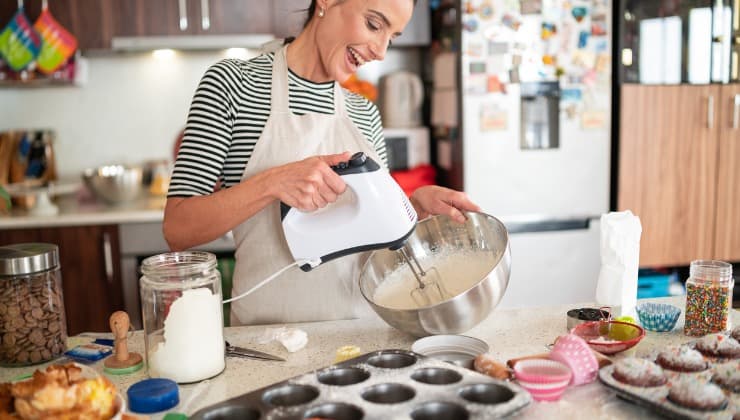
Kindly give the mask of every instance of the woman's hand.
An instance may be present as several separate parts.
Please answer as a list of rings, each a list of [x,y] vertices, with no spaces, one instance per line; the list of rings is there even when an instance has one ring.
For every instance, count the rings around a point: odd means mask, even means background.
[[[410,200],[414,207],[420,220],[432,215],[444,214],[461,223],[467,221],[462,211],[480,211],[480,207],[471,201],[465,193],[447,188],[438,186],[426,186],[418,188],[411,196]]]
[[[351,156],[350,151],[339,154],[316,156],[310,157],[300,161],[287,164],[270,169],[270,173],[268,179],[271,184],[270,188],[273,196],[288,205],[303,211],[314,211],[336,201],[338,196],[345,191],[346,185],[339,175],[330,167],[349,160]]]

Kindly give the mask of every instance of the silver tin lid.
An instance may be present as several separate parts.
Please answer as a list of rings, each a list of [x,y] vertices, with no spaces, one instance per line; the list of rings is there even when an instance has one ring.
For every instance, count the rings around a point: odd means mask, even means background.
[[[45,243],[25,243],[0,247],[0,276],[11,276],[31,274],[45,271],[59,267],[59,254],[57,245]]]

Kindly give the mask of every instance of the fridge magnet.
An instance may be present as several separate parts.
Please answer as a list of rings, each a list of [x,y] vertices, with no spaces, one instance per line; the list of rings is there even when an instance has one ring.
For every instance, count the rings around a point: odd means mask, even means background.
[[[608,47],[608,43],[606,37],[592,37],[593,50],[598,53],[602,53],[607,52]]]
[[[580,23],[588,14],[588,8],[580,6],[578,7],[574,7],[571,9],[571,13],[575,20]]]
[[[569,120],[573,120],[577,117],[578,113],[578,108],[576,103],[571,103],[566,105],[565,108],[565,112],[566,116]]]
[[[571,57],[571,63],[575,66],[588,69],[592,68],[595,62],[595,58],[594,53],[588,50],[582,49],[577,49],[572,52]]]
[[[606,125],[607,118],[606,117],[606,112],[602,110],[584,110],[581,115],[581,125],[582,129],[603,129]]]
[[[582,99],[582,90],[579,88],[562,88],[561,91],[561,97],[560,95],[561,102],[580,102]]]
[[[553,35],[557,33],[557,29],[555,24],[553,23],[547,22],[543,22],[541,26],[541,38],[542,40],[546,40],[550,39]]]
[[[599,73],[603,74],[608,72],[610,68],[611,55],[607,53],[600,53],[597,57],[594,69]]]
[[[516,16],[509,13],[506,13],[502,18],[502,24],[506,27],[514,31],[517,31],[521,25],[521,20]]]
[[[556,61],[556,57],[552,55],[548,54],[546,54],[542,56],[542,63],[545,65],[554,65]]]
[[[606,21],[592,20],[591,25],[591,35],[596,36],[605,36],[607,35],[606,26]]]
[[[559,78],[565,75],[566,71],[565,70],[562,66],[557,66],[555,69],[555,75],[558,79]]]
[[[578,48],[581,49],[586,48],[590,36],[590,32],[583,30],[579,32],[578,43]]]
[[[520,0],[520,10],[521,14],[538,14],[542,12],[542,0]]]
[[[509,71],[509,79],[510,83],[520,83],[520,81],[519,70],[518,67],[511,69]]]
[[[469,64],[469,72],[471,75],[478,74],[484,74],[486,73],[487,69],[486,63],[482,61],[471,61]]]
[[[466,1],[463,7],[463,13],[466,14],[474,14],[476,10],[474,4],[473,6],[472,1],[468,0],[469,1]]]
[[[509,47],[508,43],[503,42],[489,41],[488,44],[488,55],[505,54],[509,52]]]
[[[473,57],[482,57],[484,54],[484,46],[482,42],[471,42],[466,43],[464,54],[468,56]]]
[[[588,69],[582,77],[582,83],[587,86],[592,86],[596,84],[597,78],[597,74],[595,70],[592,69]]]
[[[467,77],[465,81],[466,87],[466,93],[474,95],[483,94],[487,94],[487,88],[488,78],[486,74],[472,74]]]
[[[494,9],[492,1],[488,0],[490,1],[484,1],[480,6],[478,10],[478,13],[481,19],[486,20],[488,20],[492,18],[494,14]]]
[[[500,80],[498,76],[494,75],[489,75],[488,78],[487,89],[489,93],[501,93],[506,94],[506,88],[504,84]]]
[[[507,111],[496,104],[482,104],[480,110],[480,131],[482,132],[506,130],[508,126],[508,115]]]
[[[469,32],[475,32],[478,30],[479,24],[478,20],[474,17],[470,17],[470,18],[465,19],[462,24],[464,30],[468,31]]]

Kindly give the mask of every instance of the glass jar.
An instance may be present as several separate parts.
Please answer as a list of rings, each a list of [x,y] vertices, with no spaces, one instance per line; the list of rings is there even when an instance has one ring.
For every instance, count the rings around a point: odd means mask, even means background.
[[[167,378],[180,383],[197,382],[217,375],[225,369],[225,344],[223,334],[223,322],[221,277],[217,268],[215,255],[205,252],[187,251],[161,254],[144,259],[141,266],[140,290],[145,338],[146,356],[149,376]]]
[[[0,366],[21,366],[45,362],[60,356],[66,349],[66,320],[63,300],[58,248],[55,244],[37,243],[27,243],[0,247]]]
[[[726,262],[709,260],[698,260],[692,262],[690,266],[690,276],[686,283],[686,304],[684,334],[692,336],[698,336],[730,330],[730,314],[733,297],[734,281],[732,277],[732,265]]]

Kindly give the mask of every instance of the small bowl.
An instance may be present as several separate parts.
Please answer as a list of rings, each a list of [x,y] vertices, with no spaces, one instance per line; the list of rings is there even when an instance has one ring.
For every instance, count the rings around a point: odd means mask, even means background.
[[[571,369],[573,376],[570,384],[576,386],[592,382],[597,378],[599,367],[599,363],[588,344],[579,336],[571,334],[558,337],[553,348],[549,355],[550,359],[566,364]]]
[[[641,303],[636,308],[640,322],[645,329],[658,332],[667,332],[673,330],[681,313],[681,309],[675,306],[669,304],[655,303]]]
[[[535,400],[542,401],[558,401],[567,388],[572,378],[572,371],[568,366],[558,361],[545,359],[526,359],[518,362],[514,367],[514,374],[516,379],[520,386],[529,392]]]
[[[458,365],[469,369],[473,369],[474,359],[479,355],[489,351],[489,346],[483,341],[476,338],[460,335],[435,335],[422,338],[415,341],[412,346],[411,350],[416,353]]]
[[[578,325],[571,330],[571,333],[583,338],[591,348],[603,354],[609,355],[618,353],[633,347],[645,336],[645,332],[643,328],[637,325],[625,322],[612,320],[608,321],[596,321],[588,322]]]
[[[110,204],[120,204],[132,201],[140,196],[143,189],[142,179],[143,175],[143,171],[141,167],[124,165],[108,165],[95,168],[86,169],[82,175],[82,179],[90,190],[98,197]]]

